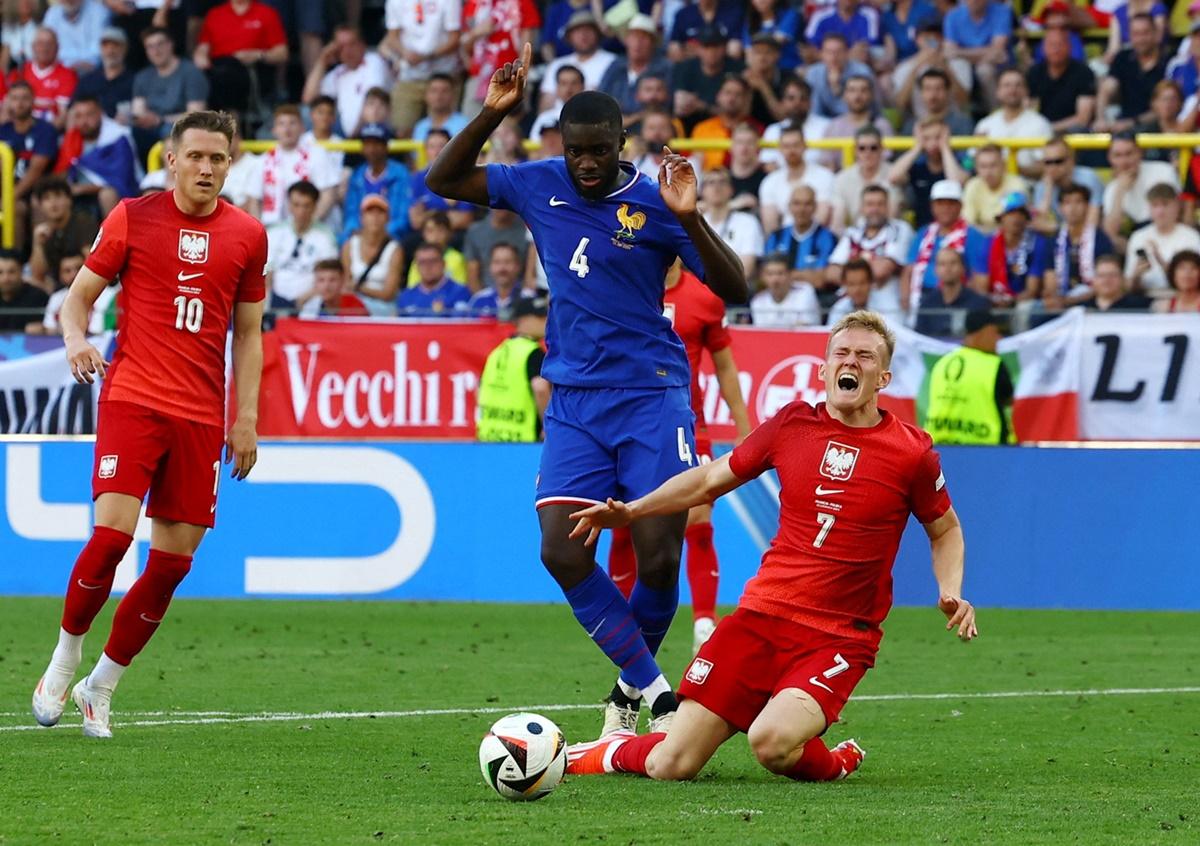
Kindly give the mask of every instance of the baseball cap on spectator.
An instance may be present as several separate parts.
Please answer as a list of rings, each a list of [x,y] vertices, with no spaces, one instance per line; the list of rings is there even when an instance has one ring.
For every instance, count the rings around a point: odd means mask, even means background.
[[[360,213],[372,208],[380,208],[386,213],[390,213],[390,204],[385,196],[374,193],[370,193],[364,196],[360,204]]]
[[[544,296],[523,296],[519,297],[513,307],[512,317],[515,319],[526,316],[546,317],[548,313],[548,298]]]
[[[564,35],[569,34],[571,30],[581,26],[590,26],[594,28],[599,32],[599,25],[597,20],[593,13],[587,10],[581,10],[572,14],[567,23],[564,29]]]
[[[702,46],[724,46],[729,40],[729,36],[725,27],[719,24],[710,24],[703,27],[697,35],[697,42]]]
[[[658,37],[658,30],[652,17],[646,14],[639,12],[632,17],[626,27],[626,31],[640,31],[652,35],[656,40]]]
[[[765,44],[774,47],[777,51],[782,49],[780,42],[772,33],[765,31],[759,31],[751,40],[751,46]]]
[[[1009,213],[1019,211],[1025,214],[1028,219],[1032,216],[1028,207],[1028,203],[1024,193],[1017,191],[1006,195],[1001,211],[997,214],[996,219],[998,221]]]
[[[1052,0],[1041,12],[1040,20],[1044,21],[1046,17],[1052,14],[1056,14],[1071,15],[1071,5],[1063,0]]]
[[[362,127],[359,133],[360,140],[372,139],[379,140],[386,142],[390,141],[392,136],[391,130],[386,124],[377,122],[368,123]]]
[[[931,189],[930,196],[930,201],[945,200],[952,200],[958,202],[962,202],[963,193],[961,185],[956,180],[943,179],[934,183]]]
[[[128,44],[128,38],[125,32],[121,28],[111,26],[103,29],[100,38],[100,43],[109,42],[115,42],[123,44]]]

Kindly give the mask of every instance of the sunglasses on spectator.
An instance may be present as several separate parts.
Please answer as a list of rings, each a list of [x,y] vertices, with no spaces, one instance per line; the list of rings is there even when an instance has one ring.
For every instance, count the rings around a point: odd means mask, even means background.
[[[881,145],[875,144],[865,145],[867,144],[861,144],[857,146],[857,150],[863,152],[873,152],[881,150]]]
[[[1055,159],[1045,158],[1043,161],[1045,165],[1060,165],[1065,164],[1066,160],[1065,158],[1059,158]]]

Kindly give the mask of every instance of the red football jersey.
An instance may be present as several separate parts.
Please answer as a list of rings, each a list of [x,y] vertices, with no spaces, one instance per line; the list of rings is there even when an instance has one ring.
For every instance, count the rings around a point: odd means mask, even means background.
[[[823,402],[814,407],[796,400],[752,432],[731,454],[730,468],[740,479],[750,479],[774,467],[781,483],[779,530],[764,556],[758,572],[747,584],[739,606],[788,619],[832,634],[877,644],[882,636],[880,626],[892,604],[892,566],[910,512],[924,525],[941,517],[951,505],[938,458],[928,434],[885,411],[881,422],[872,428],[851,428],[830,417]]]
[[[53,122],[60,113],[64,112],[77,86],[78,78],[74,70],[58,62],[51,66],[44,68],[37,67],[33,61],[25,63],[16,75],[17,79],[27,82],[31,87],[34,98],[33,113],[35,117]]]
[[[704,427],[703,396],[699,381],[699,375],[703,350],[713,354],[729,347],[732,341],[726,326],[725,303],[693,274],[683,271],[677,284],[664,292],[664,314],[671,320],[673,327],[685,346],[692,376],[691,393],[692,405],[699,427]]]
[[[210,45],[210,58],[229,56],[244,50],[268,50],[286,42],[287,38],[279,15],[275,9],[261,2],[253,2],[245,14],[239,16],[228,2],[211,9],[204,19],[197,43]]]
[[[259,221],[222,199],[207,218],[183,214],[174,203],[174,192],[161,192],[140,198],[122,201],[104,221],[85,266],[108,280],[120,275],[124,313],[116,351],[102,389],[101,400],[129,401],[172,415],[223,427],[226,339],[235,303],[261,301],[265,296],[264,275],[267,251],[266,231]]]

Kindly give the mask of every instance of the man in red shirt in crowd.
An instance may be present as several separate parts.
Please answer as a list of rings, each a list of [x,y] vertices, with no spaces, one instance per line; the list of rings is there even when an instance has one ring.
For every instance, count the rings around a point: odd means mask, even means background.
[[[704,398],[699,375],[703,353],[707,350],[712,360],[721,395],[728,407],[740,442],[750,431],[749,417],[742,394],[731,346],[732,341],[726,325],[725,303],[677,261],[667,274],[664,311],[685,346],[692,375],[691,398],[696,421],[696,456],[701,465],[712,461],[713,450],[704,415]],[[712,505],[704,503],[689,510],[685,534],[687,575],[692,594],[693,626],[693,652],[706,641],[715,627],[715,609],[719,575],[719,563],[713,543]],[[609,561],[609,576],[628,599],[633,589],[636,565],[631,533],[627,528],[618,528],[612,534]],[[636,707],[637,697],[629,697]],[[631,721],[636,726],[636,712]]]
[[[662,780],[692,779],[727,738],[744,731],[759,762],[772,772],[808,782],[840,779],[857,769],[866,754],[853,739],[829,749],[821,739],[875,659],[892,596],[891,568],[910,512],[922,522],[930,539],[940,608],[961,640],[977,636],[974,608],[961,595],[964,554],[963,534],[946,490],[939,459],[927,434],[877,407],[878,392],[888,385],[895,337],[878,314],[858,310],[832,327],[822,373],[828,399],[814,407],[798,400],[787,405],[725,457],[677,475],[646,496],[627,504],[612,499],[571,515],[580,520],[571,534],[593,544],[601,529],[622,526],[642,517],[669,514],[707,502],[774,468],[780,478],[780,528],[733,614],[724,618],[688,668],[679,689],[681,705],[669,732],[640,735],[622,731],[568,749],[568,772],[575,775],[630,772]]]
[[[244,479],[256,462],[256,428],[262,360],[261,332],[267,241],[263,224],[219,197],[229,168],[234,119],[224,112],[189,113],[174,124],[166,163],[177,179],[174,190],[123,201],[108,216],[60,311],[70,370],[80,383],[102,378],[93,477],[95,528],[71,572],[57,648],[33,695],[33,714],[41,725],[57,724],[81,656],[84,635],[109,596],[116,570],[133,539],[143,498],[149,493],[147,513],[152,520],[151,547],[145,570],[118,605],[105,649],[93,671],[70,691],[82,715],[84,736],[108,738],[111,694],[128,665],[154,634],[207,529],[214,525],[222,443],[236,479]],[[86,338],[87,317],[97,297],[118,274],[122,283],[124,321],[111,366]],[[238,401],[233,426],[225,436],[225,344],[231,320],[233,365]]]
[[[247,66],[261,62],[276,65],[286,62],[288,56],[287,37],[278,13],[271,7],[256,0],[231,0],[212,9],[204,18],[193,60],[199,69],[208,70],[215,59],[232,56]]]
[[[51,122],[60,133],[65,125],[68,106],[78,82],[76,72],[58,61],[58,38],[53,30],[43,27],[37,30],[32,43],[32,60],[26,63],[14,74],[15,78],[28,82],[34,95],[34,117]]]

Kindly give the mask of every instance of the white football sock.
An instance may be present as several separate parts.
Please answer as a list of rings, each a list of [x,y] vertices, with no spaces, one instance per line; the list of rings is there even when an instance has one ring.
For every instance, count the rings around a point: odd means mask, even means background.
[[[660,674],[651,684],[642,690],[642,694],[647,704],[652,705],[662,693],[667,693],[672,692],[671,686],[664,675]]]
[[[49,667],[51,671],[70,677],[74,675],[81,661],[84,635],[74,635],[60,628],[58,643],[52,655]]]
[[[89,686],[107,692],[111,695],[120,680],[122,675],[127,668],[115,662],[107,654],[103,653],[89,676]]]
[[[640,689],[635,686],[629,684],[622,679],[618,677],[617,684],[621,691],[631,700],[635,702],[642,697]]]

